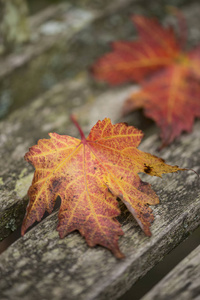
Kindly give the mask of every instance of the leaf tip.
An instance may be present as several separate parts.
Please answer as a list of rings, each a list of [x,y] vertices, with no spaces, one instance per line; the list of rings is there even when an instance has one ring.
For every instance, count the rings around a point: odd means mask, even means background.
[[[115,252],[114,250],[113,253],[117,259],[124,259],[125,257],[125,255],[118,249],[120,248],[116,249],[115,248]]]
[[[186,168],[182,169],[179,168],[178,172],[179,171],[191,171],[195,173],[197,175],[198,179],[200,178],[200,174],[199,174],[194,170],[190,168]]]
[[[25,235],[26,229],[23,225],[22,223],[21,232],[21,236],[23,237]]]

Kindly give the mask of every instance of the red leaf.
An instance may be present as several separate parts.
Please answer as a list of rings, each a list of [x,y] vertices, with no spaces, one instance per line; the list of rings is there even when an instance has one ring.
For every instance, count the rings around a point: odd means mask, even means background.
[[[200,86],[197,80],[192,79],[192,83],[189,77],[186,81],[183,78],[183,74],[187,75],[187,70],[183,67],[176,65],[166,68],[166,69],[153,77],[148,81],[142,85],[142,90],[131,95],[129,99],[125,103],[123,109],[124,114],[134,109],[144,107],[144,111],[145,115],[154,120],[161,129],[161,136],[163,143],[162,147],[163,147],[171,143],[174,139],[180,135],[183,130],[189,132],[191,131],[195,117],[200,117]]]
[[[113,50],[112,52],[99,59],[93,68],[93,73],[95,78],[109,82],[111,84],[118,84],[127,81],[139,81],[149,74],[172,63],[174,58],[177,56],[180,50],[175,38],[174,32],[170,29],[163,29],[155,19],[150,19],[140,16],[133,17],[133,21],[141,37],[136,41],[125,41],[115,42],[112,44]]]
[[[154,120],[161,129],[161,136],[164,147],[169,144],[184,131],[191,131],[195,117],[200,117],[200,89],[199,85],[200,73],[200,46],[187,53],[180,49],[179,43],[176,39],[174,32],[172,28],[164,28],[155,20],[140,16],[134,16],[133,21],[139,33],[139,40],[132,42],[115,42],[111,53],[107,54],[96,63],[93,68],[94,76],[98,79],[102,79],[112,84],[118,84],[126,81],[135,80],[141,82],[142,86],[141,92],[131,95],[124,105],[123,112],[127,113],[138,108],[143,108],[146,115]]]

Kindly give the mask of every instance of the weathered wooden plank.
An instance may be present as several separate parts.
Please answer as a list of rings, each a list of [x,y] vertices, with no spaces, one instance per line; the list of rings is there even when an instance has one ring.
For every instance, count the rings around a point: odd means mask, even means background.
[[[124,18],[124,15],[128,16],[129,10],[128,2],[136,2],[128,0],[123,1],[117,0],[113,6],[107,1],[102,1],[103,8],[93,4],[89,0],[88,5],[84,6],[75,5],[72,1],[65,1],[61,4],[49,8],[48,10],[30,18],[31,30],[31,42],[26,44],[16,52],[4,57],[0,57],[0,117],[2,117],[4,111],[8,111],[8,105],[10,105],[10,110],[14,110],[17,106],[21,106],[43,92],[49,89],[55,84],[67,77],[70,78],[79,72],[92,64],[93,60],[109,46],[109,40],[115,39],[119,39],[122,25],[126,28],[128,23],[132,30],[131,22],[128,17]],[[107,23],[111,23],[106,31],[102,29],[99,23]],[[118,20],[113,26],[112,19],[117,16]],[[125,29],[124,37],[130,33]],[[100,21],[104,16],[106,21]],[[23,78],[27,78],[25,85]],[[78,41],[77,39],[78,33],[80,34]]]
[[[135,13],[146,14],[151,12],[152,8],[151,3],[147,0],[140,1],[132,0],[117,0],[113,2],[107,1],[75,1],[71,0],[55,6],[50,7],[37,15],[30,18],[31,34],[31,42],[20,48],[18,52],[10,54],[9,56],[0,58],[0,114],[3,115],[4,111],[8,110],[8,102],[12,111],[16,108],[31,100],[50,88],[55,84],[67,77],[70,78],[82,70],[84,70],[92,64],[94,59],[110,49],[110,44],[113,40],[134,39],[136,32],[130,18],[130,13]],[[199,36],[198,7],[192,4],[186,6],[185,12],[187,13],[190,26],[190,33],[189,37],[191,43],[197,43]],[[159,7],[160,11],[165,11],[165,3],[159,3]],[[26,78],[26,84],[24,84],[24,78]]]
[[[121,250],[125,253],[126,259],[119,261],[114,258],[109,251],[101,247],[89,248],[78,233],[72,233],[61,241],[56,231],[57,213],[52,214],[6,250],[0,257],[0,299],[66,299],[115,299],[125,292],[137,279],[143,275],[200,224],[200,205],[199,182],[196,175],[190,171],[182,173],[164,176],[164,180],[153,178],[142,177],[152,183],[153,187],[157,192],[161,200],[161,204],[154,208],[155,221],[152,227],[153,237],[149,238],[145,237],[133,219],[124,207],[120,219],[125,234],[119,241]],[[38,138],[46,138],[49,131],[56,131],[61,134],[78,135],[74,128],[70,125],[69,116],[71,112],[76,112],[86,133],[99,118],[110,117],[113,122],[120,121],[120,105],[134,87],[107,90],[104,94],[98,87],[94,88],[84,72],[73,80],[64,82],[55,86],[52,90],[25,107],[15,112],[6,120],[0,123],[1,141],[0,139],[2,157],[0,163],[5,168],[1,169],[0,182],[1,186],[0,202],[1,212],[0,221],[1,237],[6,235],[21,223],[22,217],[27,201],[26,193],[34,170],[23,161],[23,155],[31,145],[36,143]],[[200,160],[199,142],[200,134],[200,122],[197,122],[192,135],[184,135],[175,143],[168,148],[159,153],[169,163],[191,168],[199,172]],[[142,150],[157,154],[158,138],[154,134],[141,145]],[[132,114],[132,123],[138,126],[142,125],[138,119],[134,120],[137,114]],[[149,129],[154,131],[155,127]]]
[[[116,122],[120,120],[120,109],[122,101],[129,93],[129,89],[124,88],[120,89],[113,89],[103,94],[97,101],[93,102],[97,95],[106,88],[101,85],[94,86],[92,80],[88,79],[85,73],[68,82],[66,81],[57,85],[48,93],[40,97],[31,104],[13,114],[7,120],[0,123],[0,149],[1,153],[0,162],[1,167],[0,180],[0,205],[1,209],[0,216],[0,239],[2,239],[19,226],[23,217],[27,200],[26,196],[26,191],[31,180],[29,175],[32,169],[23,161],[23,156],[30,146],[36,143],[37,139],[47,136],[47,132],[51,130],[56,131],[63,134],[71,132],[68,121],[70,112],[78,106],[81,106],[79,117],[81,118],[82,125],[87,124],[94,124],[100,118],[109,117],[113,117],[112,121]],[[113,26],[113,19],[109,17],[108,24],[112,24],[106,32],[104,26],[99,26],[103,23],[95,23],[94,28],[91,25],[89,31],[84,31],[78,39],[79,42],[82,38],[82,34],[88,34],[92,32],[90,48],[87,44],[82,49],[79,44],[75,51],[74,48],[68,53],[73,59],[74,65],[72,69],[74,73],[78,72],[77,63],[87,61],[88,65],[91,60],[90,56],[94,54],[87,49],[93,49],[94,31],[101,41],[99,49],[105,41],[105,34],[109,36],[113,34],[113,39],[118,37],[114,35],[116,32],[124,35],[124,25],[127,36],[133,31],[131,22],[130,21],[131,30],[129,33],[129,26],[123,22],[123,17],[117,26]],[[27,81],[31,83],[31,90],[36,87],[29,76],[22,71],[21,75],[16,73],[14,77],[19,81],[20,98],[26,97],[22,85],[27,87]],[[41,25],[42,21],[46,21],[55,12],[59,14],[64,6],[57,6],[50,10],[45,14],[33,20],[36,27]],[[35,65],[40,66],[36,73],[32,74],[35,78],[43,77],[40,68],[44,69],[47,67],[39,64],[40,58]],[[143,124],[144,118],[140,121],[136,119],[137,114],[134,114],[134,118],[133,124],[142,129],[146,127]],[[115,9],[122,8],[124,1],[118,1]],[[105,11],[110,17],[110,12],[113,8],[107,5]],[[129,11],[129,6],[126,6],[125,11]],[[26,78],[26,85],[21,78]],[[84,102],[88,102],[87,106],[83,107]],[[30,65],[26,70],[33,69]],[[81,48],[81,54],[78,52],[78,48]],[[90,128],[84,128],[87,132]],[[72,9],[72,16],[75,11]],[[122,28],[118,25],[123,24]],[[40,86],[39,82],[35,85]],[[127,0],[127,3],[132,2]],[[84,6],[80,9],[85,9]],[[15,84],[10,85],[15,87]],[[1,64],[1,70],[3,69]],[[125,120],[131,120],[131,118]]]
[[[165,277],[148,293],[140,300],[157,300],[155,299],[163,300],[167,299],[180,300],[178,299],[184,300],[188,300],[199,299],[200,293],[200,245],[194,250],[183,260]]]
[[[99,246],[92,249],[87,246],[83,238],[77,233],[73,233],[60,241],[56,232],[57,212],[47,218],[12,245],[1,255],[0,260],[1,279],[0,284],[0,291],[1,299],[33,299],[37,298],[60,299],[76,299],[115,299],[125,292],[138,278],[142,276],[158,262],[200,224],[200,201],[199,182],[197,176],[192,171],[176,174],[164,176],[164,180],[150,177],[150,181],[160,197],[161,204],[154,207],[155,221],[152,227],[153,236],[149,238],[145,237],[133,219],[124,207],[120,219],[125,234],[119,241],[121,250],[125,253],[126,259],[119,261],[107,250]],[[170,163],[178,163],[184,167],[192,167],[199,172],[200,160],[199,142],[200,134],[200,122],[197,122],[193,133],[182,136],[180,140],[168,148],[162,151],[161,155]],[[142,146],[143,150],[155,153],[158,142],[158,138],[154,135],[146,139]]]

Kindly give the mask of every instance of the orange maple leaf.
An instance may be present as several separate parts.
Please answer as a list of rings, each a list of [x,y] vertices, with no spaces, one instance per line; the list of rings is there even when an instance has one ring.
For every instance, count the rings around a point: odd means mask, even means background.
[[[139,33],[139,40],[131,42],[114,42],[112,52],[99,59],[93,68],[94,76],[98,79],[105,80],[111,84],[118,84],[127,81],[134,80],[142,83],[142,88],[141,92],[133,94],[124,105],[123,112],[127,113],[139,107],[144,109],[145,114],[156,122],[161,129],[161,137],[163,142],[163,146],[170,144],[184,130],[190,132],[192,127],[195,117],[200,117],[200,87],[199,83],[200,75],[200,46],[188,52],[181,50],[180,43],[176,38],[172,28],[162,28],[158,21],[141,16],[134,16],[133,21]]]
[[[109,118],[97,122],[86,139],[76,120],[72,118],[81,135],[81,140],[68,136],[64,136],[53,133],[49,134],[51,138],[39,140],[37,145],[32,146],[24,158],[36,168],[32,184],[29,189],[28,194],[30,199],[22,226],[22,235],[36,220],[40,221],[46,209],[50,214],[58,195],[61,199],[61,206],[59,212],[59,223],[57,229],[62,238],[72,231],[77,230],[84,236],[89,246],[101,245],[111,250],[116,257],[123,258],[118,246],[118,237],[123,234],[120,224],[116,218],[120,213],[117,197],[122,200],[147,236],[151,236],[150,225],[154,218],[150,206],[160,203],[158,197],[149,184],[141,181],[138,175],[139,172],[144,172],[150,175],[161,177],[163,173],[176,172],[183,169],[165,164],[163,160],[155,156],[141,151],[136,148],[140,143],[143,136],[141,131],[124,123],[112,124]]]

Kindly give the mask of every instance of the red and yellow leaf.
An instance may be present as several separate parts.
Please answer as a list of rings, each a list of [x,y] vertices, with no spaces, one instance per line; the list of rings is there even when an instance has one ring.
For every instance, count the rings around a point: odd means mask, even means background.
[[[150,206],[160,203],[158,197],[149,184],[141,181],[138,175],[139,171],[154,176],[160,176],[164,173],[176,172],[183,169],[165,164],[162,159],[137,149],[143,136],[142,132],[131,126],[121,123],[112,126],[110,119],[104,119],[95,125],[86,139],[77,122],[74,120],[81,134],[81,140],[68,136],[62,136],[55,133],[50,133],[50,139],[39,140],[38,144],[30,148],[29,152],[25,154],[25,159],[35,167],[35,172],[32,184],[28,192],[30,199],[22,227],[22,235],[36,220],[40,221],[46,209],[50,214],[58,195],[61,199],[61,205],[59,213],[59,223],[57,229],[62,238],[72,231],[77,230],[84,236],[89,246],[101,245],[111,250],[116,257],[120,258],[124,257],[118,246],[118,237],[123,234],[120,224],[116,218],[120,213],[117,197],[122,200],[147,236],[151,236],[150,225],[154,218]]]
[[[123,113],[125,114],[138,108],[144,108],[144,112],[146,116],[153,119],[161,129],[161,138],[163,142],[162,148],[163,147],[171,143],[174,139],[180,135],[183,130],[189,132],[191,131],[195,117],[200,117],[200,85],[198,81],[193,79],[192,80],[188,77],[186,81],[184,76],[187,76],[187,69],[179,65],[175,65],[165,69],[165,70],[154,76],[148,81],[142,85],[142,90],[131,95],[124,104],[123,109]]]
[[[137,41],[129,42],[115,42],[111,53],[107,54],[96,63],[93,68],[94,76],[98,79],[104,80],[112,84],[118,84],[126,81],[135,80],[141,83],[142,87],[141,91],[132,95],[124,104],[123,112],[127,113],[140,107],[144,109],[146,115],[154,120],[161,129],[162,147],[169,144],[184,131],[191,131],[195,117],[200,117],[200,86],[199,82],[200,76],[200,45],[188,52],[183,51],[179,46],[181,43],[176,39],[174,31],[170,28],[164,28],[155,20],[139,16],[134,16],[133,21],[139,33],[139,37]]]
[[[114,42],[112,45],[113,51],[100,58],[93,67],[93,73],[95,77],[100,80],[104,80],[112,84],[118,84],[127,81],[140,81],[146,76],[166,66],[170,65],[180,52],[179,44],[176,40],[175,35],[172,29],[163,29],[156,20],[141,16],[134,16],[132,19],[139,33],[140,37],[137,41],[126,41]]]

